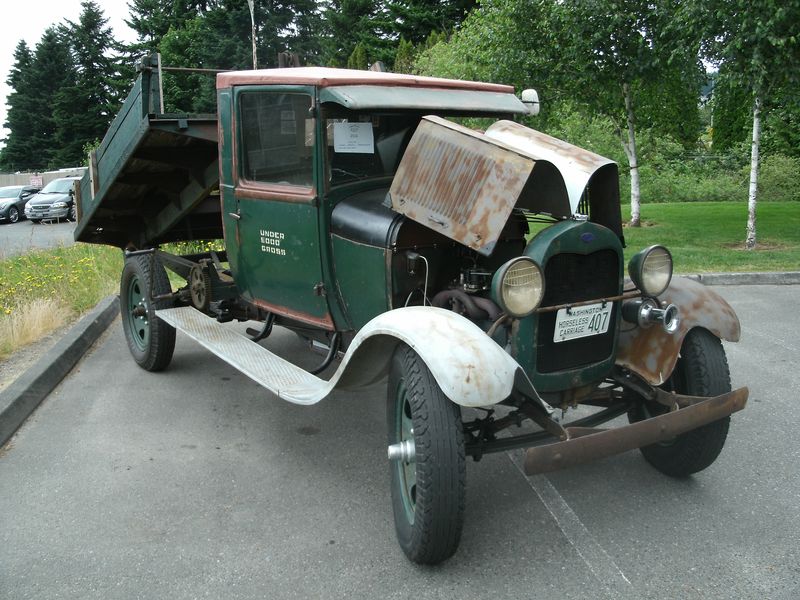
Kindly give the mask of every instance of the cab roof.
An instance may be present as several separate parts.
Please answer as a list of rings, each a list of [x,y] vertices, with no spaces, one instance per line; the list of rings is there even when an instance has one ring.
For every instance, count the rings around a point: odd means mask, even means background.
[[[229,88],[235,85],[275,85],[279,84],[294,85],[311,85],[322,87],[353,85],[392,86],[449,89],[513,93],[515,88],[507,85],[381,72],[319,67],[300,67],[242,71],[235,71],[218,73],[216,83],[217,89]]]

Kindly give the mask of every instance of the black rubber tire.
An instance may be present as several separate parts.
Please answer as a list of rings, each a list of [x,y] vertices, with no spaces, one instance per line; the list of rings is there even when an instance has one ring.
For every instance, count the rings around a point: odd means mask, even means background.
[[[672,375],[663,387],[668,390],[683,394],[698,396],[716,396],[731,391],[730,373],[725,353],[720,340],[706,329],[696,328],[689,332],[683,342],[679,359]],[[640,448],[641,453],[649,463],[664,474],[674,477],[685,477],[709,467],[719,456],[726,441],[730,423],[730,416],[721,419],[678,436],[670,441]],[[629,419],[633,422],[668,411],[665,406],[641,401],[629,414]]]
[[[76,222],[77,220],[77,211],[76,206],[74,203],[70,208],[67,219],[69,221]]]
[[[11,206],[9,210],[8,217],[9,222],[13,224],[20,220],[20,215],[19,211],[15,206]]]
[[[131,315],[131,295],[137,288],[146,299],[152,284],[152,294],[157,296],[171,292],[171,287],[166,272],[158,259],[151,255],[140,255],[126,258],[121,277],[120,288],[120,305],[123,328],[130,352],[137,364],[145,370],[153,372],[162,370],[167,367],[174,353],[176,334],[175,329],[157,317],[155,313],[156,309],[169,308],[171,304],[170,300],[160,300],[156,302],[145,302],[146,314],[146,324],[142,330],[137,330],[136,321]]]
[[[463,528],[466,492],[466,473],[464,441],[460,407],[449,400],[441,390],[424,362],[411,348],[403,343],[394,353],[389,375],[387,411],[388,441],[391,446],[401,440],[402,419],[412,424],[416,456],[413,468],[415,484],[411,512],[404,471],[412,464],[399,461],[390,461],[390,476],[393,511],[398,542],[409,559],[415,563],[433,565],[444,561],[456,552]]]
[[[31,222],[35,224],[37,224],[41,222],[41,219],[30,219]]]

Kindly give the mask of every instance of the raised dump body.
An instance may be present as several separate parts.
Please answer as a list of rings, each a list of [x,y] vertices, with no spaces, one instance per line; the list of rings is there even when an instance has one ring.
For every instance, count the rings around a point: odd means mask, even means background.
[[[112,123],[101,144],[91,155],[89,172],[82,179],[78,201],[78,224],[75,231],[75,240],[132,248],[150,247],[167,241],[222,238],[222,226],[218,193],[219,175],[216,114],[164,114],[158,72],[150,59],[145,59],[140,66],[140,74],[119,113]]]

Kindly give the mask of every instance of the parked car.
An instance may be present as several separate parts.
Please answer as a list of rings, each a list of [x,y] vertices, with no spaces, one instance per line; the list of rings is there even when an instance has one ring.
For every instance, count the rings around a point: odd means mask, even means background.
[[[14,224],[24,217],[24,212],[28,199],[38,192],[40,188],[28,186],[17,185],[15,186],[7,186],[0,188],[0,222],[7,221]]]
[[[30,199],[25,207],[25,216],[34,223],[47,219],[58,219],[65,218],[72,221],[76,221],[76,207],[74,201],[75,183],[81,180],[80,175],[56,179],[50,182],[38,193]]]

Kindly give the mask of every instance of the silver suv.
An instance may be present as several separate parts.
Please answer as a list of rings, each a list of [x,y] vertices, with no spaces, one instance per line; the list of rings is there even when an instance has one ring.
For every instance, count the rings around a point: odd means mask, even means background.
[[[25,216],[34,223],[47,219],[59,219],[64,218],[74,221],[76,220],[76,208],[74,200],[75,188],[75,183],[80,181],[83,177],[77,176],[56,179],[50,182],[37,194],[30,199],[25,208]]]

